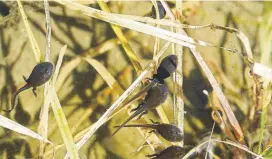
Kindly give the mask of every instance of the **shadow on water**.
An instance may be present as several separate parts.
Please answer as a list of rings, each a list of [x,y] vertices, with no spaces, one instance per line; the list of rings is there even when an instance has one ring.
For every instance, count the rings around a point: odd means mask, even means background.
[[[4,78],[5,76],[5,81],[8,82],[4,87],[1,92],[1,102],[2,104],[5,103],[6,107],[1,109],[10,109],[10,99],[8,94],[11,94],[16,91],[16,87],[14,84],[15,82],[11,74],[11,70],[12,70],[16,62],[22,55],[22,53],[26,45],[26,43],[25,42],[22,46],[18,55],[12,63],[8,63],[4,66],[3,67],[5,73]],[[22,124],[26,125],[28,124],[30,120],[30,116],[27,112],[22,109],[21,104],[19,99],[18,104],[18,105],[16,108],[15,118],[17,122]],[[4,36],[5,38],[3,30],[0,30],[1,39],[1,43],[3,55],[5,57],[9,56],[11,41],[10,37],[7,43],[5,43]]]
[[[188,77],[184,76],[184,80],[183,89],[184,95],[189,101],[190,102],[190,106],[185,104],[185,109],[186,113],[185,118],[188,123],[193,130],[195,132],[199,133],[199,135],[203,134],[203,131],[210,131],[212,127],[213,123],[213,120],[211,116],[211,111],[212,111],[210,107],[208,107],[208,97],[203,93],[203,89],[210,93],[212,90],[208,82],[207,81],[203,76],[198,67],[193,69],[190,73]],[[201,125],[205,126],[204,130],[200,126],[195,124],[197,123],[192,119],[201,119]],[[195,144],[200,140],[198,139],[194,140],[196,141],[190,140],[186,141],[188,140],[185,139],[186,144]],[[220,129],[216,128],[216,132],[220,131],[218,130]],[[188,139],[192,139],[187,137],[186,137]]]
[[[23,139],[14,139],[10,141],[5,141],[0,143],[0,153],[3,154],[4,154],[5,151],[7,155],[7,159],[15,159],[17,155],[22,156],[25,158],[32,158],[33,156],[31,152],[29,143],[27,142]]]
[[[85,120],[81,120],[83,126],[73,130],[74,133],[97,121],[113,102],[117,96],[116,90],[111,90],[98,73],[90,64],[82,60],[79,66],[69,74],[69,78],[64,80],[65,85],[71,81],[69,88],[69,92],[65,92],[67,88],[62,87],[58,93],[62,107],[65,111],[65,115],[71,127],[73,126],[75,114],[81,114],[83,111]],[[95,48],[105,41],[117,37],[108,23],[92,18],[71,10],[54,2],[50,2],[50,10],[52,29],[52,59],[56,58],[59,51],[54,49],[68,44],[67,51],[63,61],[64,65],[75,57],[86,55],[87,50],[91,48]],[[186,98],[185,111],[187,112],[185,116],[185,123],[190,127],[192,132],[186,132],[185,145],[198,145],[200,140],[208,138],[202,134],[210,134],[214,122],[211,117],[212,108],[208,107],[208,99],[202,90],[207,90],[211,95],[212,88],[195,60],[191,63],[190,59],[183,59],[190,61],[187,63],[190,67],[192,64],[195,68],[184,76],[183,86],[183,93]],[[21,56],[26,44],[22,47],[18,47],[17,42],[21,39],[27,39],[28,52],[32,51],[31,46],[27,38],[27,34],[23,27],[23,22],[15,2],[16,7],[12,8],[8,3],[0,1],[0,17],[12,14],[13,10],[16,17],[11,18],[14,23],[11,30],[3,30],[8,29],[11,20],[0,26],[1,56],[4,60],[4,64],[0,63],[1,75],[3,74],[4,85],[0,91],[0,105],[8,106],[10,102],[10,97],[18,86],[15,85],[14,66]],[[38,144],[31,141],[21,139],[12,131],[0,131],[2,137],[0,137],[0,156],[6,153],[11,159],[19,156],[23,158],[30,158],[38,152]],[[44,10],[42,1],[38,3],[23,2],[24,7],[33,32],[37,38],[41,51],[44,53],[46,32]],[[105,140],[108,138],[111,127],[107,123],[94,134],[95,139],[88,141],[89,143],[85,145],[85,153],[88,157],[94,155],[98,156],[102,153],[106,158],[121,159],[122,157],[119,152],[112,151],[111,148]],[[133,80],[137,78],[136,71],[132,69],[128,71],[129,76],[124,75],[120,78],[121,74],[117,68],[120,61],[117,61],[115,67],[115,61],[111,61],[110,57],[121,54],[124,63],[133,67],[122,46],[118,45],[113,47],[117,53],[107,52],[93,57],[106,67],[115,77],[118,83],[122,83],[122,79],[128,77]],[[129,43],[132,43],[133,51],[137,52],[140,60],[151,60],[153,53],[153,41],[151,42],[144,38],[140,36],[130,39]],[[39,122],[39,116],[40,112],[34,112],[35,116],[35,120],[31,121],[31,115],[24,111],[24,102],[19,100],[17,108],[11,113],[16,115],[11,119],[21,124],[35,129]],[[219,67],[224,71],[228,70],[227,61],[224,50],[220,49],[218,59],[220,63]],[[239,28],[231,14],[232,11],[226,11],[226,18],[224,22],[227,26]],[[218,149],[219,145],[213,152],[217,154],[222,154],[220,157],[226,158],[232,155],[230,148]],[[246,118],[238,104],[229,102],[235,109],[235,114],[238,120]],[[228,47],[228,40],[232,40],[228,33],[223,33],[218,45]],[[49,140],[55,134],[59,134],[57,124],[54,123],[55,130],[49,129]],[[21,51],[17,58],[13,57],[14,61],[5,61],[11,55],[18,55],[13,53],[17,49]],[[19,32],[20,38],[14,38],[11,31]],[[57,136],[57,140],[53,140],[54,143],[63,142],[61,137]],[[116,10],[115,2],[109,2],[108,5]],[[98,4],[90,4],[91,8],[100,9]],[[195,156],[199,158],[203,158],[204,150]],[[214,132],[216,136],[220,130],[216,125]],[[121,85],[124,90],[129,86],[125,84]],[[129,151],[136,147],[128,147],[131,145],[126,145]],[[122,31],[126,32],[129,30],[122,27]],[[53,120],[53,115],[50,111],[50,118]],[[225,93],[226,89],[223,85],[222,89]],[[206,38],[204,41],[215,40]],[[119,138],[121,144],[124,139]],[[10,114],[4,114],[5,116],[10,117]],[[248,93],[247,89],[242,94]],[[197,11],[195,11],[194,16],[197,15]],[[167,51],[167,55],[172,51]],[[90,110],[90,114],[85,114]],[[191,19],[184,14],[186,18]],[[143,43],[147,41],[148,45]],[[92,104],[96,106],[91,108]],[[186,23],[191,24],[188,20]],[[244,50],[242,46],[240,50]]]

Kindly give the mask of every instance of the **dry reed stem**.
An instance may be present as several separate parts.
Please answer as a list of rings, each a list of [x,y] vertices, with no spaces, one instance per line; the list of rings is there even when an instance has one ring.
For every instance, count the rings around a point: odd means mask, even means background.
[[[48,94],[49,82],[46,82],[45,86],[44,87],[44,100],[43,105],[41,109],[40,116],[40,122],[38,127],[38,131],[43,137],[47,138],[48,136],[48,120],[49,106],[49,102],[47,102],[46,97]],[[46,36],[47,42],[45,56],[44,55],[44,59],[46,62],[50,62],[51,42],[51,28],[49,6],[48,0],[44,0],[44,5],[46,20],[46,29],[47,27]],[[45,144],[42,142],[40,142],[39,155],[40,158],[42,158],[44,152]]]
[[[205,145],[209,143],[207,142],[215,142],[222,143],[236,147],[244,151],[249,153],[250,154],[255,156],[256,158],[254,159],[265,159],[262,156],[255,153],[251,151],[243,145],[241,145],[237,143],[227,141],[223,141],[215,139],[210,139],[212,140],[208,139],[210,140],[205,141],[189,151],[186,155],[182,157],[182,159],[186,159],[191,158],[189,157],[198,151],[198,149],[199,149]]]
[[[53,144],[52,142],[45,138],[41,136],[35,132],[31,130],[26,127],[22,126],[22,125],[17,123],[17,122],[11,120],[1,115],[0,116],[0,124],[1,126],[14,131],[21,134],[26,135],[39,140],[47,143]]]
[[[207,148],[205,156],[205,159],[207,159],[208,155],[209,151],[210,153],[209,149],[210,145],[210,141],[212,137],[215,125],[215,121],[213,124],[212,131],[210,135]]]
[[[175,92],[173,96],[174,100],[174,121],[181,131],[182,134],[184,134],[184,110],[183,91],[183,47],[180,45],[174,45],[173,47],[174,53],[178,58],[178,63],[177,70],[179,70],[175,72],[173,77],[174,85],[174,92]],[[182,1],[176,1],[176,6],[177,10],[176,15],[173,14],[171,10],[167,4],[164,0],[161,0],[162,4],[166,10],[169,15],[171,20],[174,22],[180,23],[179,22],[179,18],[181,17],[182,13]],[[175,28],[176,33],[181,34],[182,34],[181,30],[183,30],[180,28]],[[178,144],[181,146],[185,145],[184,144],[184,141],[182,141]]]
[[[90,138],[97,130],[100,127],[106,122],[107,122],[111,115],[118,107],[132,92],[140,83],[150,70],[154,67],[153,62],[151,62],[148,66],[141,74],[130,86],[112,105],[109,108],[99,119],[98,121],[93,124],[89,130],[81,139],[77,144],[77,148],[80,149]],[[156,56],[156,60],[159,59],[164,52],[165,50],[161,49],[163,50]],[[165,43],[165,48],[166,48],[170,45],[169,41],[166,45]]]

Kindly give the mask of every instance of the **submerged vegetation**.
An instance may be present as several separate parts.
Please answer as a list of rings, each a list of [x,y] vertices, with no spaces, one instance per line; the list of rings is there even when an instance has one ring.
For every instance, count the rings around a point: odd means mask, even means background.
[[[76,1],[60,0],[35,2],[18,0],[16,1],[0,1],[0,138],[0,158],[76,158],[114,159],[125,158],[175,158],[179,159],[196,158],[272,158],[272,109],[271,105],[272,89],[272,2],[213,2],[152,0],[148,1]],[[23,92],[16,99],[17,107],[9,112],[3,111],[11,109],[12,94],[25,84],[22,75],[28,77],[35,66],[44,62],[52,62],[55,67],[50,80],[44,80],[38,85],[36,98],[30,89]],[[116,129],[131,115],[131,110],[140,115],[126,125],[110,139]],[[165,57],[174,57],[179,63],[167,62],[173,65],[170,71],[163,67]],[[152,109],[147,107],[151,104]],[[148,114],[144,113],[150,109]]]

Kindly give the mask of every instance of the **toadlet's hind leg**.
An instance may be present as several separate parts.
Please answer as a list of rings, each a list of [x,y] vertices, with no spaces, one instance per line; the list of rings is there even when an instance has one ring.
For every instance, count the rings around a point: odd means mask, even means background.
[[[27,78],[23,75],[22,76],[25,82],[27,82]]]
[[[36,88],[37,87],[33,87],[32,91],[35,96],[36,97],[37,97]]]
[[[151,159],[158,157],[159,157],[159,154],[154,154],[150,155],[147,155],[145,156]]]
[[[138,121],[143,115],[148,114],[148,110],[146,110],[142,112],[137,119]]]
[[[131,109],[130,113],[131,111],[131,113],[136,111],[142,107],[142,104],[139,104],[136,108],[132,109]]]
[[[151,134],[152,133],[156,133],[156,130],[150,130],[152,131],[147,132]]]
[[[154,120],[150,119],[149,119],[153,124],[158,125],[161,123],[159,122],[155,122]]]

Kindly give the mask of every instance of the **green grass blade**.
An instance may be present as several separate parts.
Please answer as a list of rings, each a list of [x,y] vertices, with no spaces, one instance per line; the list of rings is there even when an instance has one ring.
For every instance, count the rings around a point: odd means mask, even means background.
[[[79,155],[74,142],[73,143],[73,138],[68,124],[67,120],[63,111],[59,100],[54,88],[53,89],[51,86],[49,96],[51,93],[53,100],[52,98],[51,104],[55,118],[59,127],[59,129],[60,131],[66,147],[67,152],[69,155],[71,159],[79,159]]]
[[[39,48],[32,31],[30,27],[29,23],[27,19],[27,17],[25,13],[22,5],[21,0],[17,0],[17,1],[21,15],[23,19],[27,33],[28,33],[28,35],[31,45],[35,58],[38,63],[41,61],[42,61],[43,57],[42,58],[40,50]]]
[[[128,43],[127,39],[124,35],[122,31],[118,26],[111,24],[111,26],[121,43],[125,51],[133,65],[138,75],[139,75],[142,70],[142,68],[139,62],[139,60],[135,53],[133,51],[131,47]],[[102,10],[107,12],[111,12],[107,5],[104,1],[99,0],[97,1],[99,5]]]
[[[64,113],[57,95],[54,87],[55,87],[56,82],[58,77],[59,71],[61,66],[65,51],[66,51],[67,45],[66,45],[62,47],[60,52],[59,57],[54,74],[50,86],[50,92],[49,97],[51,94],[52,98],[51,104],[54,114],[54,116],[56,120],[63,139],[66,147],[67,151],[71,158],[75,159],[79,159],[79,155],[74,142],[73,143],[73,139],[71,131]]]

